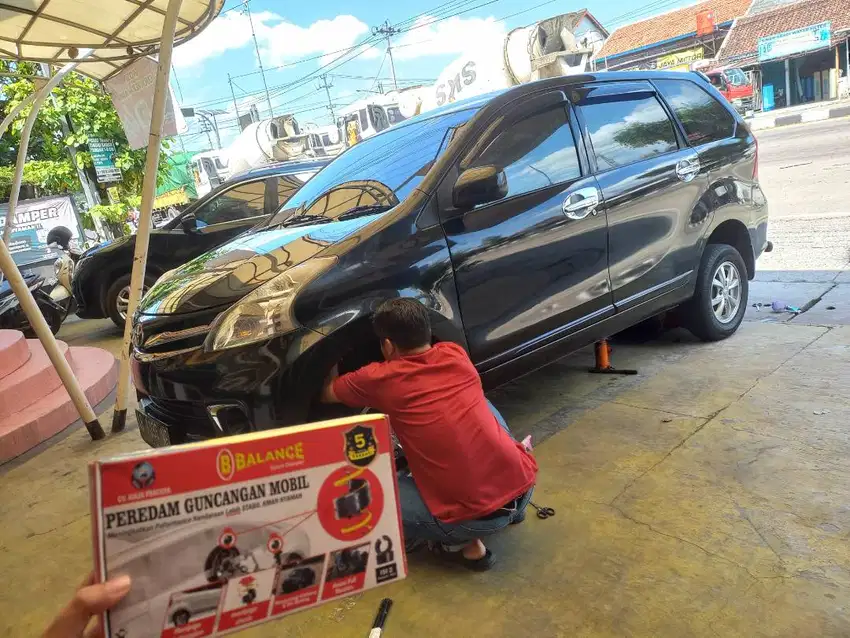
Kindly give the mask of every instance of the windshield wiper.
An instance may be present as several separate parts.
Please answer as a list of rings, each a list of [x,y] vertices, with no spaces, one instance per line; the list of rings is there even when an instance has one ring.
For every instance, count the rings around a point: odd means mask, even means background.
[[[294,216],[289,218],[280,224],[281,227],[290,227],[302,225],[326,223],[334,221],[333,219],[323,215],[305,214]]]
[[[364,216],[381,213],[393,207],[389,205],[375,204],[373,205],[368,205],[355,207],[342,214],[337,217],[337,220],[342,221]]]

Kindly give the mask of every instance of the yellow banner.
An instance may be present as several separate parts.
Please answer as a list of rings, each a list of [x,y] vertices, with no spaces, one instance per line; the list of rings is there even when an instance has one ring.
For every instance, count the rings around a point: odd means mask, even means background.
[[[181,188],[169,191],[156,197],[153,207],[155,209],[165,208],[182,204],[188,203],[189,199],[182,186]]]
[[[662,56],[657,58],[657,69],[669,69],[673,67],[677,67],[686,66],[695,61],[704,59],[704,50],[702,46]]]

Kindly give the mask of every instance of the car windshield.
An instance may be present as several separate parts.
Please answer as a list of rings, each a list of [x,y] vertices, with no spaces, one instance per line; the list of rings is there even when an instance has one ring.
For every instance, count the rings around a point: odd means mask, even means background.
[[[471,118],[477,109],[471,108],[399,125],[357,144],[341,155],[300,189],[268,223],[267,228],[283,225],[329,222],[361,215],[374,214],[395,206],[406,198],[420,183],[438,156],[443,152],[454,133]]]
[[[742,70],[737,68],[727,69],[724,73],[728,83],[733,86],[744,86],[749,84],[746,76]]]

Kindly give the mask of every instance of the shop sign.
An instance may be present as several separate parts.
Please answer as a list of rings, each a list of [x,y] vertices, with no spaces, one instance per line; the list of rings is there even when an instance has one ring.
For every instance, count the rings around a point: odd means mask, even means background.
[[[824,22],[793,30],[759,38],[758,43],[758,60],[763,61],[786,57],[790,55],[823,48],[831,47],[831,21]]]
[[[702,60],[704,56],[704,51],[703,47],[697,47],[666,55],[657,58],[657,68],[662,69],[671,70],[676,67],[686,67],[694,61]]]
[[[121,172],[115,165],[113,160],[116,150],[114,144],[111,140],[105,138],[89,137],[88,143],[94,166],[98,182],[103,183],[121,181],[122,177]]]

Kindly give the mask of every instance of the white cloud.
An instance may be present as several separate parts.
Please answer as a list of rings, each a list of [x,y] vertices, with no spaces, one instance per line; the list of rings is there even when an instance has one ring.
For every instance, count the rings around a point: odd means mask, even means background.
[[[317,64],[324,64],[342,55],[335,52],[353,45],[369,31],[369,26],[350,15],[339,15],[331,20],[319,20],[305,27],[288,22],[281,16],[273,12],[263,11],[251,15],[264,66],[277,66],[310,55],[322,55]],[[229,51],[253,45],[248,16],[239,12],[231,11],[219,17],[204,31],[192,40],[174,50],[174,65],[179,68],[194,67]],[[371,47],[359,58],[376,58],[382,53]]]
[[[402,60],[428,56],[464,53],[472,47],[477,46],[484,42],[503,39],[507,32],[505,24],[492,17],[486,18],[468,18],[454,17],[434,23],[436,18],[424,15],[415,22],[412,29],[393,41],[393,54],[395,59]]]

